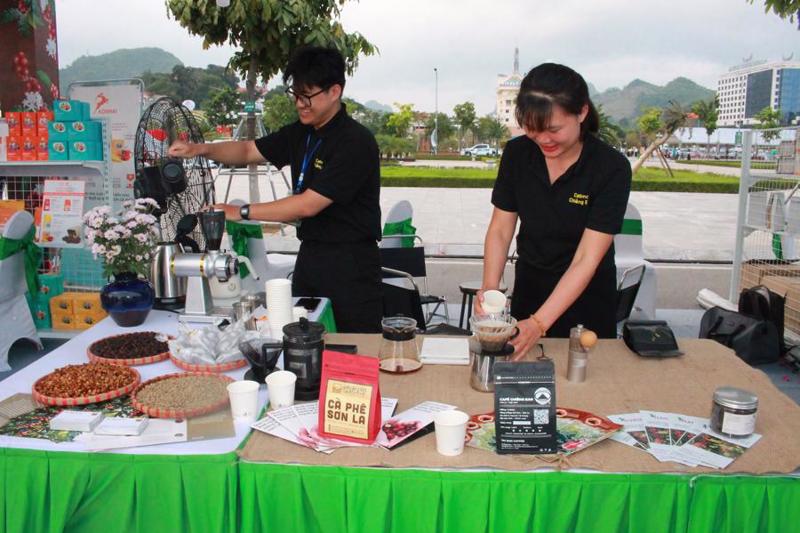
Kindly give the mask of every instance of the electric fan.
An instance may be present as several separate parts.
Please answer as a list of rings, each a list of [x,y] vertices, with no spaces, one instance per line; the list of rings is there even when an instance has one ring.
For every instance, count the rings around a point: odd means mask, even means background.
[[[160,208],[153,214],[159,218],[162,241],[168,242],[180,237],[179,222],[184,216],[200,211],[203,207],[214,203],[214,186],[212,173],[207,159],[200,156],[188,159],[177,159],[168,157],[168,148],[176,140],[202,144],[204,140],[194,117],[188,109],[171,98],[164,97],[157,100],[145,110],[136,130],[134,153],[135,170],[134,195],[138,198],[148,197],[155,199]],[[205,249],[205,240],[200,230],[195,227],[190,236],[198,243],[201,249]]]

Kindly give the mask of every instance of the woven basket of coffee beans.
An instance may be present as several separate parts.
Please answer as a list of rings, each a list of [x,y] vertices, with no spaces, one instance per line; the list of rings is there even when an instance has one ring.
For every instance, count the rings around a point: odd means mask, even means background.
[[[130,366],[154,363],[167,359],[169,355],[169,348],[166,341],[158,339],[162,334],[150,331],[151,332],[136,332],[111,336],[96,341],[87,348],[87,354],[90,360],[109,364]]]
[[[52,406],[72,406],[90,404],[108,400],[122,396],[133,391],[140,382],[140,374],[134,369],[125,367],[94,362],[80,365],[68,365],[58,369],[42,377],[34,383],[32,393],[34,400],[42,404]]]
[[[190,418],[221,410],[229,404],[227,385],[235,380],[227,376],[215,373],[201,372],[189,372],[163,375],[149,380],[143,383],[132,392],[132,406],[152,417],[182,419]]]

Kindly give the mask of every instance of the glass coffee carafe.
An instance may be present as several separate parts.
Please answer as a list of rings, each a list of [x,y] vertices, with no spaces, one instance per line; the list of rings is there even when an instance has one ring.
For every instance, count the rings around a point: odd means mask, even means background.
[[[422,367],[422,363],[416,339],[416,321],[410,317],[397,316],[393,317],[387,317],[382,320],[382,340],[379,355],[381,370],[392,373],[407,373],[415,371]]]

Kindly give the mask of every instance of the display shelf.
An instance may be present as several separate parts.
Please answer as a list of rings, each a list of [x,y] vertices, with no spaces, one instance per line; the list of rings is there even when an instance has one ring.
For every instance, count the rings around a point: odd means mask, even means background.
[[[106,173],[107,169],[105,161],[23,161],[15,162],[4,162],[0,163],[0,176],[11,177],[77,177],[93,175],[102,175]]]

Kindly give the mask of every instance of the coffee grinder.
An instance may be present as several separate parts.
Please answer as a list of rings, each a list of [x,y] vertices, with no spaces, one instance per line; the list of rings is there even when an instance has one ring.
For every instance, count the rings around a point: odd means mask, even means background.
[[[470,356],[470,384],[473,389],[483,392],[491,392],[495,390],[494,369],[494,362],[499,361],[509,361],[514,352],[514,347],[507,342],[518,334],[515,318],[504,314],[491,314],[487,315],[474,315],[470,317],[470,325],[473,335],[469,340]]]
[[[202,253],[177,253],[173,255],[171,270],[175,276],[187,278],[187,283],[184,313],[178,317],[182,322],[201,322],[212,323],[222,319],[232,320],[232,309],[215,307],[214,306],[208,279],[213,277],[225,283],[230,277],[238,273],[238,260],[230,254],[219,252],[225,227],[225,211],[205,211],[197,214],[206,243],[206,251]]]

